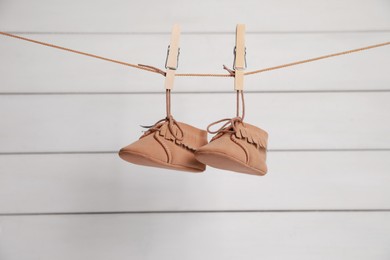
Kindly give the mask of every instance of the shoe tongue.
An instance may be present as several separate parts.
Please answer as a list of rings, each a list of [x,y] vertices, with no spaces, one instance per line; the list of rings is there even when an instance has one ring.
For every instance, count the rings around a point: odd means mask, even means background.
[[[174,135],[176,133],[171,133],[171,130],[168,125],[169,123],[170,122],[165,122],[161,127],[159,131],[160,136],[163,136],[165,139],[170,140],[174,140],[176,139]],[[175,131],[175,127],[173,124],[172,129],[174,131]]]
[[[169,126],[169,122],[166,122],[160,127],[159,132],[160,136],[162,136],[166,139],[169,140],[173,140],[180,139],[180,132],[178,126],[175,124]]]
[[[168,128],[168,122],[166,122],[161,126],[159,131],[161,136],[165,136]]]

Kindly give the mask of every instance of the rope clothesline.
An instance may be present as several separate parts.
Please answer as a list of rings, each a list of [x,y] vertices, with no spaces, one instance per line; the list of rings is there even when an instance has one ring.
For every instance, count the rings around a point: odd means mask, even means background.
[[[70,52],[90,57],[115,63],[118,64],[135,68],[142,70],[160,74],[164,76],[166,72],[160,69],[153,66],[141,64],[134,64],[100,56],[60,46],[24,37],[19,36],[12,34],[0,31],[0,34],[6,36],[21,40],[22,40],[61,50]],[[271,67],[261,69],[252,71],[245,72],[244,75],[251,75],[260,73],[279,69],[320,60],[333,57],[354,53],[371,49],[385,46],[390,45],[390,41],[377,44],[363,47],[321,56],[303,60],[293,62]],[[194,77],[234,77],[234,71],[229,69],[225,65],[223,69],[228,70],[229,74],[223,74],[201,73],[176,73],[175,76]]]

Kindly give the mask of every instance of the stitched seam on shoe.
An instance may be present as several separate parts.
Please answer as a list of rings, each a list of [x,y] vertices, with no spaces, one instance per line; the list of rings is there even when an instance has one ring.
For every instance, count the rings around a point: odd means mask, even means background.
[[[249,154],[247,149],[245,148],[247,147],[245,147],[236,140],[234,138],[234,134],[231,134],[230,137],[230,139],[244,150],[246,157],[246,164],[250,163],[249,162]]]
[[[162,141],[163,140],[160,140],[158,136],[159,136],[158,133],[160,132],[155,132],[154,137],[155,140],[161,144],[167,156],[167,163],[171,163],[171,153],[169,149]]]

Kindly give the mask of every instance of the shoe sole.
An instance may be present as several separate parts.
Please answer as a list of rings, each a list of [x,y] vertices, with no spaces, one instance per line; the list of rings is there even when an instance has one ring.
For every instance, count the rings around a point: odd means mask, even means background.
[[[142,154],[136,152],[130,151],[125,151],[121,150],[118,154],[120,158],[121,158],[126,161],[134,164],[153,167],[174,170],[191,172],[198,173],[202,172],[206,169],[201,169],[193,168],[185,166],[173,164],[170,164],[160,160],[145,156]]]
[[[251,167],[235,158],[223,153],[215,152],[207,152],[197,151],[195,153],[195,157],[198,161],[214,168],[216,168],[231,171],[253,175],[262,176],[266,174],[266,172],[260,170],[255,168]]]

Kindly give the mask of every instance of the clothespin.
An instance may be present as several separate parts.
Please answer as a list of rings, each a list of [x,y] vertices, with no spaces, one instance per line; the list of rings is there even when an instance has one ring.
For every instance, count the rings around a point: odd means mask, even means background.
[[[236,45],[234,49],[234,57],[233,68],[235,72],[235,78],[234,82],[235,82],[234,86],[235,90],[243,90],[244,80],[244,72],[247,66],[246,59],[245,35],[245,24],[238,24],[236,28]]]
[[[165,88],[168,89],[172,89],[173,87],[176,69],[178,68],[178,62],[180,51],[179,44],[180,28],[178,24],[174,24],[171,35],[170,45],[168,47],[166,60],[165,65],[166,71]]]

